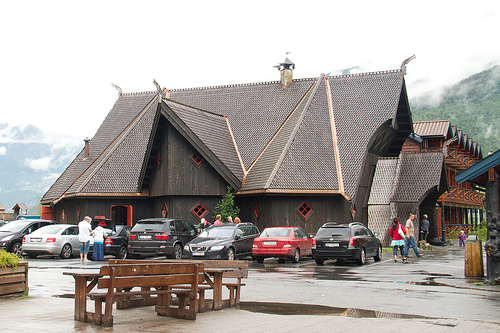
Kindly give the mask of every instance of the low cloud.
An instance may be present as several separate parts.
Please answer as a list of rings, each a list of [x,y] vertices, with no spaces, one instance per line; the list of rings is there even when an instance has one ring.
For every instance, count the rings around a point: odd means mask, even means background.
[[[50,169],[52,159],[49,157],[41,157],[43,158],[36,159],[32,159],[28,158],[24,160],[24,165],[36,171],[46,171]]]

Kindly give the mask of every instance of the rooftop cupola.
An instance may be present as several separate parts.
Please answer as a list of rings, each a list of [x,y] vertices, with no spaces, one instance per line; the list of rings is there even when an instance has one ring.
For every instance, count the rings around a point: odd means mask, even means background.
[[[281,73],[281,84],[286,87],[287,86],[292,82],[293,78],[293,69],[295,69],[295,64],[290,60],[286,57],[285,61],[281,63],[280,62],[277,66],[273,66],[279,69]]]

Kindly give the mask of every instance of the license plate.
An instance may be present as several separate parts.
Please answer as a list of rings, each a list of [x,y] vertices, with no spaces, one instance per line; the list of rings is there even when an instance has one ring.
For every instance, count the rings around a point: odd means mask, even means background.
[[[31,237],[30,242],[41,242],[41,238],[32,238]]]
[[[276,245],[276,241],[265,241],[264,240],[263,245],[268,246],[274,246]]]
[[[206,254],[203,252],[192,252],[192,256],[203,256]]]
[[[341,245],[338,243],[325,243],[324,246],[327,247],[338,247]]]
[[[138,239],[145,240],[151,240],[152,238],[152,236],[150,235],[140,235],[139,234]]]

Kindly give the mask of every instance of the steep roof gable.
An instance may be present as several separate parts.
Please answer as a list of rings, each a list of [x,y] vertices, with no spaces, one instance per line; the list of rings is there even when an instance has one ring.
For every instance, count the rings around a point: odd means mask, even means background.
[[[234,188],[239,188],[243,181],[245,171],[228,121],[226,117],[213,113],[185,105],[165,98],[162,102],[162,112],[169,121],[207,160]]]
[[[158,93],[154,92],[145,92],[147,93],[125,94],[120,96],[111,110],[90,142],[89,147],[89,156],[85,158],[83,149],[45,194],[41,200],[42,203],[46,204],[51,202],[60,198],[65,194],[74,193],[82,190],[83,186],[89,182],[105,158],[108,154],[103,155],[106,151],[109,153],[115,150],[118,144],[123,142],[124,134],[129,132],[130,126],[138,121],[138,117],[145,114],[145,110],[157,100]],[[127,179],[127,176],[120,173],[124,176],[119,179],[115,179],[115,170],[111,169],[113,176],[105,179],[104,183],[115,182],[120,182]],[[141,152],[139,146],[133,144],[128,153],[137,153],[140,157]],[[133,168],[140,168],[140,166],[134,165]],[[129,146],[133,140],[129,140],[128,142]],[[119,162],[115,166],[121,166]],[[124,189],[120,187],[120,192]]]

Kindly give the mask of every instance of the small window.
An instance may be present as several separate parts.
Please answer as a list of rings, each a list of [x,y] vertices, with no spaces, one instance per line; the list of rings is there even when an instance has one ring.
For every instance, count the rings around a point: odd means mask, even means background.
[[[198,166],[204,161],[204,157],[200,154],[201,153],[195,152],[190,157],[193,162]]]
[[[310,205],[306,202],[304,202],[298,209],[299,214],[303,217],[306,218],[312,211],[312,209]]]
[[[207,209],[202,205],[204,204],[199,203],[193,208],[192,209],[193,214],[199,218],[203,217],[207,213]]]

